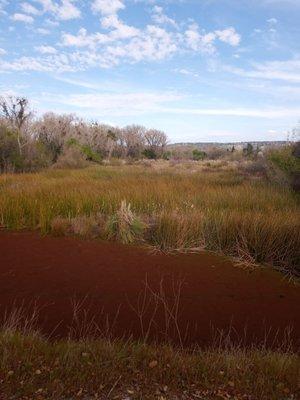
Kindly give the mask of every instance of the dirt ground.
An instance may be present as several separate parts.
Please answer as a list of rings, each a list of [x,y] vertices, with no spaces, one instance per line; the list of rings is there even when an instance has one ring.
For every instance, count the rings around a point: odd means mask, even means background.
[[[154,255],[147,249],[122,245],[114,242],[86,241],[69,238],[42,237],[38,234],[26,232],[16,233],[1,231],[0,236],[0,319],[10,310],[23,306],[23,312],[31,313],[33,308],[39,309],[37,325],[43,332],[53,338],[67,335],[71,325],[73,334],[80,335],[97,325],[99,333],[138,338],[148,337],[152,340],[170,339],[173,343],[187,345],[197,343],[201,345],[211,344],[218,331],[230,332],[231,339],[248,345],[265,340],[268,346],[272,347],[279,343],[289,330],[294,346],[300,348],[300,288],[275,271],[264,268],[251,271],[237,267],[227,260],[207,253],[199,254]]]

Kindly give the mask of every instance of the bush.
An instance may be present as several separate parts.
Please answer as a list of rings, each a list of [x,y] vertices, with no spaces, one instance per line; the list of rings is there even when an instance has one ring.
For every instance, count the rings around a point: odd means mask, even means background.
[[[87,161],[91,161],[94,162],[99,163],[103,160],[102,159],[101,155],[93,150],[90,145],[84,144],[85,145],[80,144],[78,140],[74,138],[70,138],[66,143],[67,147],[74,147],[81,151],[83,156],[84,156]]]
[[[157,156],[156,152],[152,149],[148,148],[150,149],[146,149],[142,152],[143,156],[144,156],[149,159],[156,159],[157,157]]]
[[[25,172],[36,171],[42,168],[50,166],[51,160],[50,155],[48,154],[44,144],[39,141],[29,139],[22,147],[22,151],[20,151],[17,132],[9,128],[4,125],[0,125],[0,172]]]
[[[228,155],[228,151],[220,147],[212,147],[207,150],[207,158],[212,160],[216,160],[222,158],[223,158]]]
[[[283,147],[279,149],[275,149],[271,150],[268,154],[268,159],[270,166],[273,179],[277,182],[281,182],[282,184],[289,185],[295,190],[298,191],[300,190],[300,158],[298,155],[298,151],[299,143]]]
[[[253,161],[242,164],[241,168],[243,172],[244,172],[247,174],[257,176],[266,176],[267,172],[267,167],[266,162],[265,160],[261,158],[262,159],[258,159],[255,161]]]
[[[91,147],[87,145],[81,145],[80,148],[82,152],[85,156],[88,161],[97,162],[95,163],[100,163],[102,160],[102,158],[100,154],[93,151]]]
[[[38,141],[29,141],[24,148],[23,156],[22,171],[37,171],[43,168],[50,167],[52,160],[52,156],[48,150],[42,142]]]
[[[17,140],[17,136],[15,132],[4,125],[0,124],[0,172],[19,172],[23,167],[23,158],[20,153]]]
[[[52,167],[62,169],[66,168],[71,169],[75,169],[84,168],[88,166],[88,162],[87,162],[85,157],[82,153],[82,152],[78,147],[72,146],[66,148],[61,156],[59,156],[57,162]]]
[[[281,170],[289,175],[290,175],[300,170],[300,158],[293,156],[294,146],[286,146],[279,149],[275,149],[270,151],[268,157],[271,162]]]
[[[194,149],[192,155],[193,153],[193,160],[197,161],[204,160],[202,159],[206,158],[206,153],[197,149]]]

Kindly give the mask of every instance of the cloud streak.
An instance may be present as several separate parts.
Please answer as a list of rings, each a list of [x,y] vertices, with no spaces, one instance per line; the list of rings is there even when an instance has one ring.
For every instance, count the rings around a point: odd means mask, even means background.
[[[195,108],[191,109],[185,108],[165,108],[160,111],[162,112],[176,114],[194,115],[217,116],[229,116],[238,117],[261,118],[271,119],[284,118],[289,117],[296,118],[300,116],[300,107],[296,108],[269,108],[265,109],[259,108],[216,108],[212,109],[204,108]]]
[[[240,68],[229,66],[225,66],[224,69],[228,72],[244,77],[251,78],[255,78],[269,80],[279,80],[291,82],[300,83],[300,59],[290,59],[292,60],[278,61],[271,61],[263,63],[252,63],[252,69],[248,70]]]

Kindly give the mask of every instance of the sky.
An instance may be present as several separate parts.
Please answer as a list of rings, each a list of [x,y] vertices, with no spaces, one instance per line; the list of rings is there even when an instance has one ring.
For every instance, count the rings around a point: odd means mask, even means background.
[[[120,126],[139,124],[165,131],[171,142],[222,142],[260,140],[285,140],[289,130],[296,126],[300,118],[300,0],[78,0],[0,0],[0,95],[22,95],[28,98],[37,115],[49,111],[61,113],[74,113],[85,119]]]

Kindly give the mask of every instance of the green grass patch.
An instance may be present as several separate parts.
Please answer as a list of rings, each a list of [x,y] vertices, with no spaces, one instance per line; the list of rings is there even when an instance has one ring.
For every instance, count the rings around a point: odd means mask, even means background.
[[[67,340],[51,342],[36,334],[6,329],[0,332],[0,368],[1,384],[0,393],[4,398],[25,399],[73,399],[77,398],[92,399],[154,399],[158,400],[179,399],[253,399],[279,400],[296,399],[299,394],[299,384],[300,362],[299,356],[283,349],[273,351],[263,348],[244,349],[237,347],[218,347],[204,350],[198,349],[186,351],[173,348],[167,345],[151,345],[129,341],[115,341],[104,339],[92,340],[87,339],[79,341]]]

